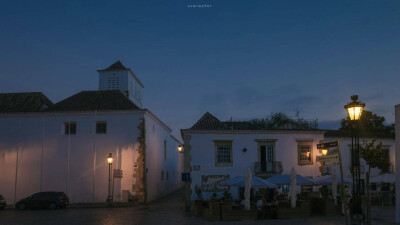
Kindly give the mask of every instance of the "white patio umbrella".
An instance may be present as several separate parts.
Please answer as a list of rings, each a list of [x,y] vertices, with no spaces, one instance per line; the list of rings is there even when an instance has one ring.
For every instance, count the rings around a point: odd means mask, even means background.
[[[250,194],[251,190],[252,176],[250,169],[249,168],[247,174],[246,178],[245,189],[244,195],[245,199],[245,210],[250,210]]]
[[[282,175],[278,175],[265,179],[268,181],[278,185],[290,185],[291,179],[291,175],[289,174],[284,174]],[[316,185],[316,183],[311,179],[300,175],[296,175],[296,185]]]
[[[292,167],[290,175],[290,189],[291,203],[291,207],[294,208],[296,207],[296,176],[295,169]]]
[[[333,180],[333,176],[331,175],[326,175],[324,176],[316,177],[312,179],[315,183],[317,185],[332,185]],[[353,181],[349,178],[344,178],[344,184],[351,184],[352,182]],[[341,181],[341,177],[339,176],[337,176],[337,184],[342,184]]]
[[[370,180],[370,183],[382,183],[380,182],[387,183],[395,183],[395,174],[392,174],[387,173],[374,177],[373,176]]]
[[[218,183],[221,186],[232,186],[245,187],[246,183],[246,177],[241,176],[237,176],[229,179],[223,180]],[[273,183],[253,175],[251,178],[251,187],[256,188],[277,188],[277,185]]]
[[[334,200],[336,206],[337,200],[337,178],[336,169],[334,169],[332,175],[332,193]]]

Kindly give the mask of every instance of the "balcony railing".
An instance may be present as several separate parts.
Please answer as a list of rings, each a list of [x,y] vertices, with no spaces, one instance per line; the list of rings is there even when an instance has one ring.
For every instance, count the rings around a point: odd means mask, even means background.
[[[254,171],[256,175],[264,174],[265,175],[275,175],[282,174],[283,171],[281,162],[255,162],[254,167]]]

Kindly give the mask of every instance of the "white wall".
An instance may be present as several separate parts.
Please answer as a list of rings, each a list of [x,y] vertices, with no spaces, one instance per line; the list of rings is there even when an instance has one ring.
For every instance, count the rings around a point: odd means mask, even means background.
[[[347,138],[341,137],[342,138],[338,138],[328,137],[330,138],[325,138],[324,142],[338,141],[339,139],[340,143],[340,147],[344,174],[345,176],[347,171],[351,171],[351,137]],[[377,139],[375,143],[377,144],[381,142],[384,147],[388,146],[389,150],[389,153],[390,161],[395,164],[395,140],[391,139]],[[365,161],[364,159],[360,158],[360,163],[361,165],[365,165],[365,170],[361,175],[361,179],[365,179],[365,172],[368,172],[368,165]],[[370,177],[378,176],[380,173],[380,169],[375,168],[371,168],[371,172]],[[360,136],[360,145],[362,144],[364,140],[370,142],[374,139],[370,138],[361,138]]]
[[[14,203],[14,193],[17,200],[39,191],[65,191],[72,202],[103,202],[107,199],[108,183],[108,165],[106,161],[109,152],[113,153],[114,159],[113,168],[122,168],[125,176],[121,179],[116,179],[114,199],[117,201],[121,199],[121,190],[132,190],[133,163],[136,157],[135,152],[137,145],[136,140],[138,133],[137,126],[143,113],[91,113],[79,114],[75,113],[63,114],[58,114],[34,114],[0,116],[0,192],[6,199],[8,203]],[[64,135],[63,122],[74,121],[77,125],[77,135]],[[94,134],[95,121],[107,121],[107,134]],[[18,149],[18,172],[16,190],[15,194],[15,187],[17,155]]]
[[[316,162],[316,156],[321,155],[315,146],[323,139],[323,132],[315,133],[298,132],[296,133],[280,133],[276,134],[272,133],[258,134],[188,134],[192,136],[190,141],[191,149],[191,155],[192,159],[190,165],[192,167],[200,164],[200,171],[191,171],[192,182],[191,186],[192,192],[191,200],[198,198],[197,197],[194,190],[195,185],[201,185],[201,175],[230,175],[230,177],[241,176],[245,176],[249,167],[254,174],[254,163],[258,161],[258,144],[254,139],[278,139],[275,143],[275,161],[282,162],[283,174],[290,173],[290,169],[294,167],[297,173],[304,176],[310,176],[314,177],[320,175],[319,169],[320,164]],[[228,167],[215,167],[214,140],[233,140],[232,144],[233,160],[233,165]],[[297,140],[309,140],[312,139],[312,155],[313,165],[298,165],[298,144]],[[212,193],[203,193],[204,198]],[[243,148],[248,148],[247,152],[242,151]]]
[[[146,154],[147,176],[147,201],[152,201],[173,191],[179,188],[184,184],[181,181],[181,174],[183,170],[183,154],[178,152],[177,148],[180,143],[179,143],[170,136],[171,131],[160,123],[158,120],[151,115],[146,113],[145,116],[146,138]],[[165,159],[164,146],[164,139],[166,142],[166,157]],[[162,171],[164,175],[162,180]],[[167,172],[168,174],[168,180],[167,177]]]

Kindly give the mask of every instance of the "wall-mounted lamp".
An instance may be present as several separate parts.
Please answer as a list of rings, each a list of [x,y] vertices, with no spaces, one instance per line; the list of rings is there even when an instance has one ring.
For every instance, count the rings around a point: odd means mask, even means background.
[[[178,148],[177,148],[180,153],[183,151],[183,146],[181,145],[179,145]]]
[[[246,147],[242,149],[243,152],[247,152],[248,150]]]
[[[323,156],[327,155],[328,151],[328,149],[321,149],[321,152]]]

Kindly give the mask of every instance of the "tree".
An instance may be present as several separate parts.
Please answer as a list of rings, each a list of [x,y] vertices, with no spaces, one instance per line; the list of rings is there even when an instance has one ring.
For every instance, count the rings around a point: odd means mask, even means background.
[[[384,116],[380,116],[369,111],[364,110],[361,116],[359,124],[359,128],[360,132],[367,133],[378,133],[392,135],[394,136],[395,131],[394,130],[394,124],[386,125],[384,124],[385,120]],[[351,130],[351,122],[349,116],[348,118],[348,115],[346,119],[342,119],[341,124],[341,128],[340,126],[339,130]]]
[[[273,113],[269,116],[267,118],[259,119],[253,119],[249,121],[251,124],[257,127],[267,129],[286,129],[297,128],[299,129],[310,128],[310,122],[306,120],[302,119],[293,119],[288,116],[284,113],[280,112],[281,113]]]
[[[382,142],[380,142],[376,144],[376,138],[375,138],[370,142],[366,141],[368,140],[363,140],[363,142],[359,147],[360,153],[360,157],[364,159],[369,166],[369,175],[370,173],[370,169],[372,168],[376,168],[380,169],[382,174],[383,173],[388,172],[390,165],[390,160],[388,154],[389,153],[382,149]]]

